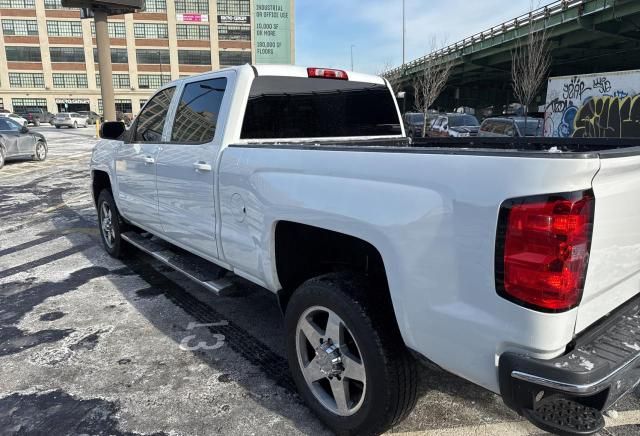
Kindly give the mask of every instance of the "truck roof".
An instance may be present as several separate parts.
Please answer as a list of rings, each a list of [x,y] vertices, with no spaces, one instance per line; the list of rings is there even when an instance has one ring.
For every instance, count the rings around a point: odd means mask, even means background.
[[[184,80],[192,79],[201,75],[206,75],[212,72],[235,70],[233,71],[252,70],[259,76],[273,76],[296,77],[308,77],[307,66],[287,65],[274,64],[266,65],[255,65],[245,64],[238,66],[230,67],[204,73],[172,81],[171,84],[179,83]],[[385,84],[384,79],[378,76],[345,70],[340,70],[347,73],[348,80],[353,81],[376,84]],[[311,68],[322,68],[333,69],[328,67],[316,67]],[[163,88],[171,85],[167,83]]]

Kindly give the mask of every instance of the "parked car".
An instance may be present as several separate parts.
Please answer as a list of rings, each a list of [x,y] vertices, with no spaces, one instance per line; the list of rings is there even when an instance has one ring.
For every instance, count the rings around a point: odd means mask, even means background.
[[[28,120],[14,113],[6,112],[0,112],[0,117],[7,117],[26,127],[28,126]]]
[[[404,124],[406,133],[408,137],[415,138],[422,137],[422,132],[424,124],[424,114],[419,112],[410,112],[404,114],[403,119]],[[435,119],[437,118],[438,114],[433,114],[429,113],[427,116],[427,131]]]
[[[544,136],[543,130],[544,120],[539,118],[523,117],[511,117],[509,118],[489,118],[484,120],[481,125],[479,131],[478,136],[489,137],[535,137]]]
[[[449,114],[439,116],[430,129],[428,137],[462,137],[477,136],[480,124],[474,115],[451,113]]]
[[[78,113],[72,112],[69,113],[63,112],[56,114],[53,120],[53,123],[58,129],[64,126],[70,128],[87,127],[89,123],[89,118]]]
[[[90,125],[95,125],[97,121],[101,119],[100,115],[92,111],[78,111],[77,113],[87,118]]]
[[[553,432],[599,431],[605,423],[601,413],[638,385],[640,353],[640,231],[640,182],[638,141],[571,141],[564,143],[560,160],[555,145],[509,150],[488,140],[475,149],[473,137],[447,141],[422,140],[413,148],[408,138],[379,130],[402,122],[391,86],[381,78],[360,74],[352,81],[346,71],[288,66],[245,65],[178,80],[162,87],[149,101],[128,131],[121,122],[105,122],[91,159],[92,189],[103,247],[111,256],[121,257],[134,245],[214,292],[235,292],[228,278],[234,274],[274,292],[284,313],[285,348],[293,378],[303,399],[331,429],[340,434],[379,434],[402,420],[411,410],[417,395],[416,357],[426,359],[501,396],[507,405],[535,424]],[[478,127],[474,117],[444,116],[450,127]]]
[[[54,115],[51,113],[41,108],[19,107],[21,108],[16,109],[15,113],[24,118],[31,124],[38,126],[42,123],[51,123],[53,119]]]
[[[31,131],[25,126],[15,121],[9,117],[0,117],[0,168],[2,168],[6,160],[22,158],[31,158],[38,161],[42,161],[46,159],[48,151],[46,139],[43,135],[37,132]]]

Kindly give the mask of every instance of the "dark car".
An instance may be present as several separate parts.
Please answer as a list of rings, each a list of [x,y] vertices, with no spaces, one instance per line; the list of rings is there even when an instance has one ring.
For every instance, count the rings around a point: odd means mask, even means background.
[[[40,133],[31,131],[26,127],[6,117],[0,118],[0,169],[4,166],[4,160],[18,158],[31,158],[37,161],[43,161],[47,158],[48,149],[45,137]]]
[[[406,135],[409,137],[414,138],[422,137],[422,132],[424,125],[424,120],[425,114],[418,112],[409,112],[404,114],[403,121],[405,128]],[[427,130],[429,130],[430,126],[435,120],[438,116],[437,112],[436,114],[429,113],[427,116]]]
[[[428,136],[433,137],[462,137],[477,136],[480,124],[475,116],[467,114],[450,113],[452,114],[440,115],[432,125],[430,131],[428,132]]]
[[[31,124],[38,127],[42,123],[50,123],[55,115],[41,108],[35,108],[23,107],[21,108],[15,108],[14,112],[27,120]]]
[[[487,137],[532,137],[543,136],[544,123],[543,119],[527,117],[526,122],[524,117],[511,117],[507,118],[501,117],[499,118],[489,118],[485,119],[480,127],[478,136]]]
[[[78,111],[77,113],[87,118],[88,118],[89,124],[95,125],[97,121],[101,119],[100,115],[92,111]]]

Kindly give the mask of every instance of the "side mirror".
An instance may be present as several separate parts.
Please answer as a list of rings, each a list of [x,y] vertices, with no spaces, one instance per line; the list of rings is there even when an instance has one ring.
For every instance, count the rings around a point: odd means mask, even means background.
[[[24,126],[22,126],[20,130],[21,133],[28,133],[29,131],[28,127]]]
[[[119,139],[126,130],[124,123],[120,121],[109,121],[101,124],[99,134],[102,139],[110,139],[112,140]]]

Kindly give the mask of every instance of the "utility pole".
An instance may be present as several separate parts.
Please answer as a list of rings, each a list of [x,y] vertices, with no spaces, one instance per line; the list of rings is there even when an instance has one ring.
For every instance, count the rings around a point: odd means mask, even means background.
[[[99,71],[101,79],[101,94],[103,102],[104,121],[116,121],[116,117],[114,93],[112,74],[112,67],[110,53],[110,43],[108,31],[108,13],[99,9],[94,11],[94,14]]]
[[[354,63],[353,52],[353,48],[356,46],[353,44],[351,44],[351,71],[354,71]]]
[[[405,0],[402,0],[402,21],[403,19],[402,28],[402,65],[406,64],[405,63],[405,49],[406,27],[406,23],[405,4]]]

